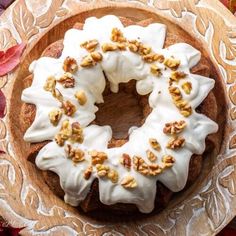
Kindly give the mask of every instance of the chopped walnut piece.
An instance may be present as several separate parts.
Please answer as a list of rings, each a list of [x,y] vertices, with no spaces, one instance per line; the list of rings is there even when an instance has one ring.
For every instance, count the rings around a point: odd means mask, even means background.
[[[160,151],[161,147],[157,140],[154,138],[150,138],[149,141],[150,146],[154,149],[158,151]]]
[[[167,145],[166,147],[170,149],[178,149],[184,146],[185,142],[185,139],[182,137],[174,137],[172,138],[171,138],[167,144]]]
[[[84,177],[84,179],[88,180],[90,178],[93,171],[93,167],[91,166],[89,166],[85,171],[83,175]]]
[[[150,53],[146,55],[145,55],[142,57],[144,61],[148,63],[153,63],[151,62],[157,61],[161,63],[164,61],[164,56],[159,54],[154,53]]]
[[[60,84],[61,83],[64,88],[73,88],[75,84],[75,79],[74,79],[72,74],[69,72],[65,72],[67,73],[63,73],[65,74],[57,80]]]
[[[158,65],[152,64],[150,68],[151,73],[158,76],[158,78],[161,74],[162,76],[161,70],[162,69],[157,66]]]
[[[112,181],[110,182],[117,183],[118,181],[119,176],[117,171],[113,169],[112,169],[110,170],[109,171],[107,177]]]
[[[83,134],[83,130],[80,125],[79,122],[73,122],[71,126],[72,128],[72,133],[70,138],[72,142],[77,142],[82,143],[84,138]]]
[[[61,129],[60,130],[60,134],[61,134],[63,135],[65,139],[69,139],[70,135],[71,137],[72,132],[72,128],[70,122],[69,124],[69,120],[64,120],[62,123]]]
[[[105,160],[109,159],[108,158],[107,154],[104,152],[100,152],[93,150],[94,151],[90,151],[89,154],[91,156],[92,162],[91,160],[92,164],[92,165],[101,164],[103,164]]]
[[[185,93],[189,95],[191,92],[192,88],[192,84],[190,82],[186,82],[181,85],[183,86],[181,86]]]
[[[185,78],[187,74],[183,72],[179,71],[172,71],[171,74],[170,78],[172,81],[176,81],[177,83],[180,79],[184,79]]]
[[[67,116],[72,116],[76,111],[76,106],[68,100],[67,101],[63,101],[62,104],[62,108],[64,112]]]
[[[155,54],[154,57],[154,61],[156,61],[160,63],[163,63],[165,59],[165,57],[163,55],[159,54]]]
[[[45,83],[43,89],[44,87],[44,90],[51,92],[55,90],[56,85],[56,81],[55,77],[51,76],[49,77],[48,77]]]
[[[173,70],[177,70],[180,64],[180,60],[178,59],[176,59],[172,57],[168,58],[167,57],[164,61],[164,65]]]
[[[149,167],[149,175],[154,176],[155,176],[161,173],[162,171],[162,167],[161,169],[160,165],[156,164],[150,164]]]
[[[57,126],[57,125],[60,120],[62,116],[62,113],[60,109],[53,109],[49,114],[49,118],[51,123],[55,126]]]
[[[134,156],[133,159],[133,165],[135,170],[144,175],[148,175],[149,171],[148,165],[145,162],[142,158],[138,156]]]
[[[78,66],[76,60],[73,58],[68,56],[64,61],[63,68],[63,70],[67,72],[74,73],[78,70]]]
[[[186,117],[190,116],[192,113],[192,108],[188,102],[183,100],[179,100],[181,101],[176,101],[175,104],[178,109],[179,109],[181,114]]]
[[[84,105],[87,101],[87,98],[84,91],[80,90],[78,91],[76,91],[75,96],[75,98],[77,98],[80,105]]]
[[[170,86],[169,89],[169,93],[171,94],[172,98],[174,101],[178,101],[182,99],[182,95],[180,89],[178,87]]]
[[[166,123],[164,129],[163,127],[163,132],[166,134],[177,134],[182,132],[186,126],[186,122],[183,120],[179,120],[181,121],[176,121],[168,123]]]
[[[110,51],[115,51],[119,48],[118,47],[116,44],[108,43],[104,43],[102,46],[102,50],[104,53]]]
[[[116,43],[117,46],[119,50],[124,50],[122,51],[126,50],[126,43]]]
[[[91,57],[95,62],[99,62],[102,61],[103,56],[102,55],[100,52],[93,52],[89,54],[91,55]]]
[[[124,188],[133,188],[137,187],[137,183],[135,179],[133,179],[135,178],[129,175],[128,175],[126,176],[122,179],[121,184]]]
[[[64,140],[64,136],[62,134],[58,133],[59,134],[56,134],[54,138],[55,138],[55,142],[60,146],[63,146],[66,140],[65,138]]]
[[[102,177],[107,176],[110,169],[109,166],[104,165],[100,164],[96,164],[97,173],[99,177]]]
[[[146,55],[150,54],[152,50],[151,47],[150,47],[147,45],[140,43],[139,46],[138,53],[141,55]]]
[[[129,155],[125,153],[123,153],[122,158],[121,156],[120,162],[125,168],[130,169],[131,167],[131,159]]]
[[[125,42],[126,42],[126,39],[123,34],[121,30],[117,28],[113,28],[112,30],[111,37],[111,41],[120,43]]]
[[[140,44],[137,40],[130,40],[128,44],[128,47],[130,51],[135,53],[138,52]]]
[[[137,53],[142,56],[144,56],[150,54],[152,50],[150,46],[149,48],[149,46],[142,43],[136,40],[129,40],[128,45],[129,50],[132,52]]]
[[[164,162],[164,167],[168,167],[166,168],[171,167],[172,167],[175,162],[174,156],[173,158],[171,155],[164,155],[162,159],[163,164]]]
[[[63,146],[66,140],[70,137],[72,133],[72,129],[70,124],[69,121],[70,120],[64,120],[62,123],[61,129],[60,129],[59,133],[55,135],[55,139],[56,143],[60,146]]]
[[[148,150],[146,152],[148,158],[151,162],[155,162],[157,159],[157,157],[152,151]]]
[[[96,64],[96,60],[95,62],[90,54],[88,55],[86,55],[86,56],[82,58],[82,60],[80,64],[81,67],[87,67],[85,68],[90,67],[97,65]]]
[[[92,40],[86,41],[80,44],[80,46],[84,48],[88,51],[91,52],[95,51],[96,48],[99,43],[98,40],[94,39]]]
[[[85,154],[81,149],[77,148],[75,149],[75,153],[73,157],[72,156],[72,160],[75,164],[76,163],[83,161],[84,161],[85,158],[84,157]]]
[[[69,158],[75,163],[81,162],[85,159],[84,157],[85,153],[80,149],[78,148],[74,148],[69,144],[68,143],[65,147],[65,151],[68,157]]]
[[[56,88],[56,90],[55,88],[52,92],[53,97],[57,99],[58,101],[63,102],[63,96],[60,91]]]

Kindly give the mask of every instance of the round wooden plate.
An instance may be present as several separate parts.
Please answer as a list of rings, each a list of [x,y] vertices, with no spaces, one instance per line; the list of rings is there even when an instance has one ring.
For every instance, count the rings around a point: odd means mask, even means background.
[[[27,227],[21,232],[25,235],[80,235],[195,235],[212,235],[220,231],[236,214],[236,158],[235,154],[236,142],[235,122],[236,116],[236,86],[235,82],[236,72],[236,22],[233,16],[219,1],[205,0],[163,0],[109,1],[41,0],[35,1],[27,0],[18,0],[0,17],[0,51],[23,41],[27,43],[27,48],[21,59],[21,66],[12,73],[0,78],[0,87],[7,100],[7,107],[4,118],[0,120],[0,147],[5,153],[0,154],[0,214],[14,227]],[[12,131],[9,117],[20,117],[16,110],[12,109],[10,105],[20,103],[20,96],[23,88],[21,80],[29,74],[28,67],[31,61],[39,57],[44,48],[51,43],[63,37],[65,31],[76,22],[83,22],[89,16],[98,16],[113,14],[127,17],[135,21],[151,18],[156,22],[162,22],[168,25],[168,28],[182,34],[188,32],[195,40],[195,44],[199,42],[208,53],[220,75],[217,82],[221,87],[226,101],[224,105],[227,110],[224,128],[224,138],[219,155],[213,156],[210,164],[208,164],[199,180],[179,197],[175,198],[167,208],[159,214],[146,216],[136,220],[109,222],[100,221],[88,216],[69,206],[51,192],[47,185],[42,180],[41,175],[34,165],[24,158],[26,144],[22,141],[22,133],[17,128],[17,124]]]

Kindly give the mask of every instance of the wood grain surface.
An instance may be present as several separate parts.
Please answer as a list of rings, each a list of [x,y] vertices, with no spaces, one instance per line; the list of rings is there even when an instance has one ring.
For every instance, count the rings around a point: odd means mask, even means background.
[[[236,23],[231,13],[218,2],[212,4],[212,0],[182,0],[172,1],[161,0],[149,2],[144,0],[138,1],[109,1],[101,0],[97,1],[49,0],[32,1],[26,0],[18,0],[1,16],[0,37],[0,51],[22,41],[27,42],[28,46],[22,58],[21,66],[12,73],[1,78],[0,86],[7,100],[6,116],[0,120],[0,147],[5,153],[0,155],[0,214],[12,225],[18,227],[27,226],[23,231],[23,235],[76,235],[76,231],[82,235],[165,235],[196,235],[196,232],[207,235],[217,234],[236,214],[236,174],[235,167],[236,163],[235,150],[236,146],[235,125],[236,114],[235,75],[236,67],[234,62],[236,54],[235,47]],[[159,214],[152,214],[133,221],[129,221],[105,222],[90,217],[67,205],[59,198],[55,196],[43,181],[41,173],[33,164],[27,161],[25,157],[30,144],[24,142],[22,138],[23,133],[19,121],[19,109],[22,105],[20,98],[23,87],[21,80],[29,75],[28,66],[34,59],[38,58],[45,48],[54,41],[63,38],[64,33],[76,22],[83,22],[89,16],[102,16],[108,14],[113,14],[130,18],[134,21],[140,21],[150,18],[155,22],[165,23],[170,31],[182,36],[189,34],[194,44],[201,46],[214,66],[217,77],[218,99],[222,101],[221,106],[228,110],[223,113],[225,124],[222,129],[224,136],[219,155],[212,155],[209,161],[205,163],[203,174],[193,186],[175,198],[165,210]],[[129,95],[130,106],[136,107],[129,116],[141,117],[135,121],[131,120],[129,125],[123,128],[111,123],[117,129],[116,136],[124,138],[123,133],[118,132],[123,129],[127,132],[127,127],[140,123],[142,118],[141,111],[137,106],[137,100]],[[102,115],[98,115],[98,121],[102,124],[106,121]],[[100,109],[104,111],[111,108],[105,105]],[[113,99],[108,96],[109,102]],[[12,21],[8,16],[12,16]],[[114,118],[112,122],[117,122]],[[123,123],[122,119],[119,123]]]

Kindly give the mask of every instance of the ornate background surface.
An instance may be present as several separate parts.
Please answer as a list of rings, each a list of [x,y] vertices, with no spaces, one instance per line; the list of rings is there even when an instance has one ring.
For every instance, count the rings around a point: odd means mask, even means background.
[[[37,185],[28,178],[29,173],[24,169],[24,165],[17,159],[17,155],[12,148],[7,124],[8,116],[8,106],[11,93],[9,94],[19,69],[8,75],[0,78],[1,95],[6,97],[7,104],[4,114],[0,120],[0,148],[2,152],[0,156],[0,211],[2,216],[8,220],[11,225],[20,227],[27,226],[22,232],[26,235],[41,235],[47,233],[51,235],[64,235],[73,235],[77,232],[81,235],[155,235],[196,235],[196,231],[201,235],[211,235],[220,231],[236,214],[236,158],[235,154],[236,142],[235,120],[236,116],[236,63],[235,59],[236,53],[236,25],[234,17],[218,1],[206,0],[143,0],[129,2],[120,0],[116,1],[106,1],[102,0],[96,1],[96,6],[94,1],[58,0],[42,0],[38,1],[18,0],[1,16],[0,27],[0,51],[23,41],[28,43],[27,49],[22,60],[37,42],[39,38],[55,25],[64,20],[87,9],[98,8],[106,6],[116,7],[120,4],[146,9],[171,19],[204,42],[221,73],[225,85],[228,101],[227,135],[220,155],[216,157],[214,167],[200,186],[200,190],[174,207],[168,208],[159,215],[128,223],[107,223],[99,222],[78,214],[75,210],[58,201],[54,202],[43,196]]]

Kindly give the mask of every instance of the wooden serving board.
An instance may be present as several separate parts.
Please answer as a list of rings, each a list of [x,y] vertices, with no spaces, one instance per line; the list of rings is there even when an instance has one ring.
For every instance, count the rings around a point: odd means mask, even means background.
[[[161,0],[111,1],[42,0],[34,1],[28,0],[17,0],[0,18],[0,50],[4,50],[23,41],[27,43],[27,48],[21,59],[21,66],[11,74],[0,78],[0,87],[6,98],[7,103],[6,114],[0,121],[0,149],[6,153],[0,154],[0,214],[12,225],[16,227],[27,227],[22,231],[23,235],[151,235],[213,235],[220,231],[236,214],[236,158],[235,154],[236,142],[235,128],[236,110],[236,87],[235,83],[236,69],[236,22],[232,14],[218,1],[206,0]],[[66,30],[72,27],[75,22],[83,22],[89,16],[102,16],[108,14],[126,17],[138,22],[152,17],[154,22],[165,23],[170,31],[180,35],[189,34],[195,46],[201,45],[209,56],[219,76],[217,83],[221,88],[225,107],[228,111],[221,116],[225,116],[224,137],[220,154],[213,157],[205,166],[204,173],[194,185],[180,196],[175,198],[167,208],[159,214],[153,214],[133,220],[122,221],[122,217],[117,221],[100,221],[95,218],[87,216],[76,209],[65,204],[62,200],[55,196],[43,181],[40,171],[31,163],[26,160],[25,156],[28,146],[22,139],[22,132],[17,122],[19,118],[20,96],[23,88],[22,79],[29,75],[28,68],[29,64],[38,57],[47,46],[57,40],[62,38]],[[100,122],[104,123],[101,115]],[[131,99],[131,106],[135,101]],[[137,110],[135,114],[141,112]],[[12,124],[14,120],[14,130]]]

